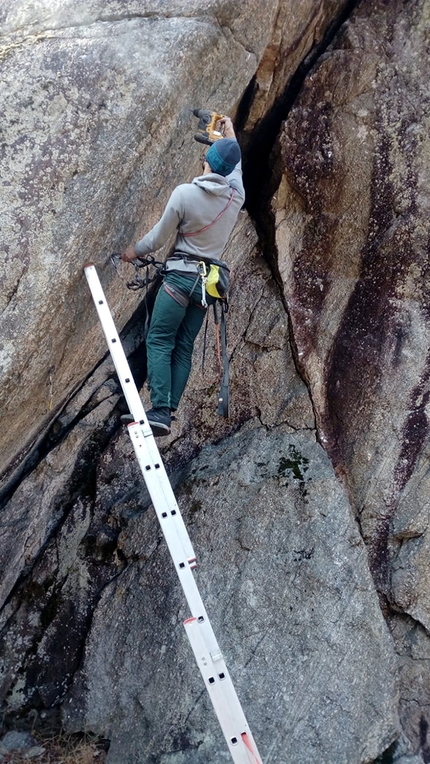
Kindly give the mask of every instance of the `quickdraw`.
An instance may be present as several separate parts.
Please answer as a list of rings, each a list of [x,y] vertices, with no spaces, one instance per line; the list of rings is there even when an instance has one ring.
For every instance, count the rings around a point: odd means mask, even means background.
[[[131,262],[135,271],[133,280],[126,283],[127,288],[133,291],[137,291],[145,287],[145,293],[144,300],[146,304],[146,309],[143,333],[145,340],[149,330],[150,319],[147,302],[149,284],[155,280],[159,276],[165,273],[165,264],[156,260],[153,256],[149,255],[145,257],[138,257]],[[111,262],[114,267],[117,274],[122,281],[123,280],[119,271],[119,263],[122,259],[120,253],[113,253],[110,257]],[[155,273],[151,278],[149,274],[149,266],[155,267]],[[143,279],[140,272],[142,268],[145,268],[145,276]]]
[[[155,258],[150,255],[143,257],[137,257],[129,264],[132,264],[135,271],[133,280],[126,283],[127,288],[133,291],[136,291],[142,288],[147,289],[150,283],[154,281],[158,276],[163,274],[165,264],[155,260]],[[122,259],[120,253],[113,253],[110,257],[111,262],[114,267],[117,274],[122,280],[119,270],[119,264]],[[156,272],[154,276],[150,277],[149,274],[149,266],[153,266]],[[145,268],[145,277],[142,277],[140,272],[142,268]]]
[[[201,281],[201,303],[202,307],[207,308],[208,304],[206,300],[206,292],[207,272],[206,263],[203,261],[196,263],[198,275],[190,292],[189,297],[193,294],[199,280]]]

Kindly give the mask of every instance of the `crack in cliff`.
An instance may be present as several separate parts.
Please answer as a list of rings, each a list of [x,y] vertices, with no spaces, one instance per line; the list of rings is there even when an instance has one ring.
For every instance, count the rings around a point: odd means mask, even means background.
[[[280,183],[282,171],[280,160],[280,151],[278,141],[282,124],[287,118],[300,95],[305,79],[335,38],[341,27],[349,18],[361,0],[346,0],[343,9],[332,22],[321,41],[316,43],[300,64],[271,108],[256,125],[247,137],[246,132],[246,123],[251,110],[256,82],[256,77],[251,80],[238,108],[237,127],[238,133],[244,136],[246,144],[243,148],[243,174],[246,193],[246,208],[254,221],[266,261],[271,269],[276,282],[280,285],[281,281],[277,261],[277,249],[275,239],[275,224],[274,215],[271,209],[271,201]]]
[[[3,318],[5,313],[11,308],[11,305],[18,292],[24,273],[24,270],[16,281],[4,296],[6,305],[4,307],[0,312],[0,316]],[[15,306],[13,304],[12,309],[13,310]]]
[[[271,271],[287,316],[289,338],[293,360],[297,373],[308,389],[310,402],[314,412],[314,419],[317,423],[316,412],[311,390],[299,357],[292,324],[279,270],[276,237],[275,215],[271,205],[272,199],[280,184],[282,173],[279,139],[282,125],[300,96],[306,78],[321,57],[326,51],[335,38],[341,27],[349,18],[361,0],[346,0],[342,9],[327,29],[321,41],[315,44],[305,57],[287,83],[281,95],[275,101],[273,105],[251,131],[247,134],[247,123],[253,103],[256,85],[256,74],[250,82],[239,105],[236,123],[237,134],[242,145],[243,167],[243,177],[246,195],[245,207],[254,222],[264,258]],[[325,447],[323,439],[320,443]],[[273,70],[272,77],[277,73]]]

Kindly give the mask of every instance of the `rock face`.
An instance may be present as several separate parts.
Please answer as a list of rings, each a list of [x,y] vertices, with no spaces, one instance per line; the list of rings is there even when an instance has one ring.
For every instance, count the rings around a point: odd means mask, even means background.
[[[219,380],[210,320],[204,370],[200,370],[204,335],[198,337],[193,371],[171,435],[159,444],[199,559],[196,577],[264,763],[327,764],[424,764],[430,761],[428,677],[430,584],[427,573],[428,539],[427,209],[429,204],[427,31],[430,0],[341,2],[337,0],[232,3],[225,0],[28,3],[19,0],[1,9],[4,260],[1,324],[2,477],[0,540],[0,692],[6,718],[58,714],[69,731],[88,729],[110,740],[108,763],[220,764],[230,758],[180,622],[189,615],[128,437],[118,422],[124,403],[82,271],[85,261],[95,261],[139,387],[146,380],[141,297],[127,291],[110,266],[108,255],[142,234],[157,220],[174,185],[199,173],[202,150],[193,140],[192,106],[220,108],[237,116],[252,220],[244,209],[225,255],[234,270],[228,323],[232,408],[228,422],[215,415]]]
[[[428,630],[428,578],[424,564],[428,546],[428,493],[426,489],[428,465],[428,237],[426,229],[430,173],[428,138],[428,58],[425,54],[430,8],[428,2],[378,4],[363,2],[309,78],[298,103],[291,112],[281,139],[285,173],[277,198],[277,239],[280,269],[292,321],[298,361],[310,385],[321,439],[345,483],[369,550],[371,566],[384,606],[406,613]],[[419,745],[419,716],[422,730],[428,728],[426,691],[412,703],[404,701],[405,721],[415,745]],[[410,706],[412,717],[410,728],[407,721]]]
[[[109,253],[122,249],[156,222],[173,187],[199,173],[202,146],[190,139],[194,127],[191,108],[202,105],[233,112],[269,40],[277,9],[272,2],[248,0],[233,10],[230,2],[181,3],[139,2],[69,2],[62,3],[40,2],[37,9],[19,0],[9,12],[3,11],[2,61],[3,219],[3,263],[1,335],[2,380],[0,389],[3,427],[0,474],[12,467],[21,450],[29,448],[105,351],[83,276],[83,265],[91,260],[101,267],[105,289],[122,326],[136,306],[136,299],[120,286],[108,260]]]
[[[287,761],[290,750],[296,763],[370,761],[398,735],[392,643],[377,600],[367,563],[367,556],[345,496],[324,453],[311,432],[294,433],[286,426],[269,431],[256,422],[217,445],[204,447],[182,478],[178,499],[198,555],[197,579],[264,760]],[[187,615],[179,585],[164,544],[147,543],[159,534],[152,511],[136,517],[119,539],[119,547],[135,562],[102,593],[87,644],[82,674],[65,705],[66,719],[80,729],[84,727],[107,734],[111,740],[109,763],[126,764],[135,760],[198,763],[228,761],[220,731],[204,695],[179,622]],[[186,754],[177,752],[179,736]],[[82,703],[82,681],[85,685],[85,707]]]

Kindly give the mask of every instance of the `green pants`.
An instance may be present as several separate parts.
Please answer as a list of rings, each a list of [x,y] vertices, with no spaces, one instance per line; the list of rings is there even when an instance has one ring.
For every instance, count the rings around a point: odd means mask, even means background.
[[[184,305],[194,286],[195,278],[176,273],[170,272],[164,279],[156,298],[146,341],[148,377],[152,406],[156,408],[166,408],[176,410],[187,383],[191,368],[194,343],[205,317],[206,309],[201,304],[202,294],[201,281],[199,280],[192,293],[188,305]],[[215,302],[214,298],[206,294],[208,304]]]

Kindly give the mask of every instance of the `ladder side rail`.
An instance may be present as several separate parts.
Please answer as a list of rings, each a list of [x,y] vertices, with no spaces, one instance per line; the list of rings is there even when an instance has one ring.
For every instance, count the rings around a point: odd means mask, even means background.
[[[118,374],[129,409],[136,421],[142,421],[145,431],[152,434],[141,399],[133,379],[123,348],[96,270],[92,263],[83,268],[88,282],[102,327],[116,370]]]
[[[196,567],[196,557],[184,522],[165,471],[161,458],[154,462],[148,448],[149,438],[144,437],[144,433],[139,423],[131,423],[127,429],[155,511],[164,534],[174,561],[180,563],[185,559],[190,567]],[[171,491],[163,490],[169,487]]]
[[[149,491],[154,494],[155,501],[153,503],[155,510],[185,596],[187,600],[192,616],[197,619],[204,637],[207,649],[214,660],[222,656],[221,651],[197,586],[192,570],[193,564],[187,565],[183,550],[178,541],[176,531],[177,514],[172,515],[168,504],[162,502],[156,493],[157,486],[158,470],[147,469],[148,465],[142,467],[139,451],[137,456],[146,483]],[[144,450],[147,440],[141,436],[138,424],[129,425],[129,432],[134,434],[133,443],[136,449],[136,443],[141,443]]]
[[[195,618],[189,618],[183,623],[197,663],[232,757],[235,764],[262,764],[258,751],[226,665],[221,655],[214,660],[207,650],[205,635],[202,630],[202,624]]]
[[[165,539],[183,590],[192,614],[202,622],[210,622],[197,586],[192,570],[192,565],[189,565],[182,546],[178,541],[176,522],[176,515],[172,517],[168,504],[160,500],[156,495],[153,504],[156,513]],[[144,469],[142,473],[150,493],[156,494],[157,471]],[[212,650],[216,655],[219,650],[214,634],[210,641]],[[139,425],[129,425],[129,430],[138,429]]]

